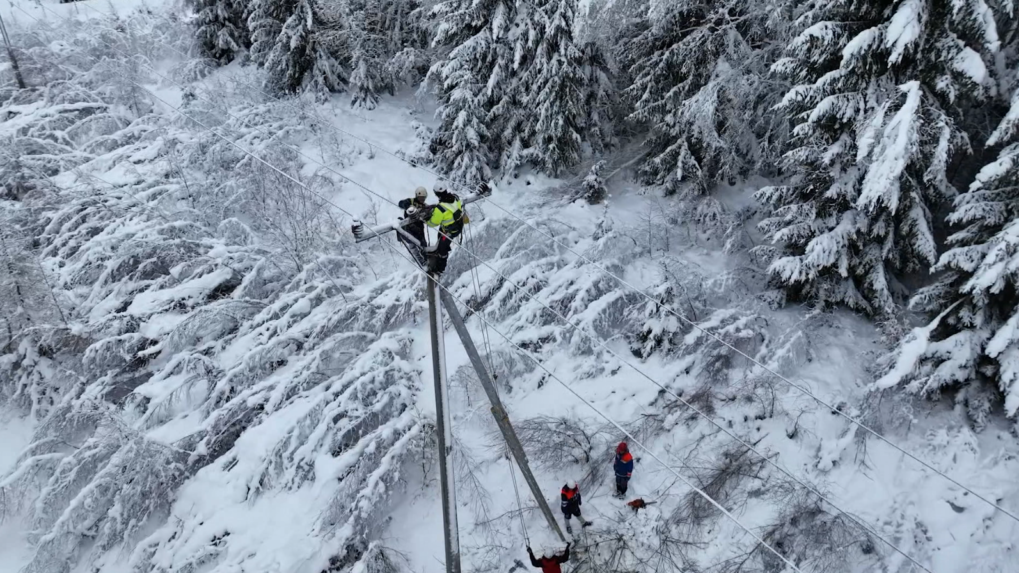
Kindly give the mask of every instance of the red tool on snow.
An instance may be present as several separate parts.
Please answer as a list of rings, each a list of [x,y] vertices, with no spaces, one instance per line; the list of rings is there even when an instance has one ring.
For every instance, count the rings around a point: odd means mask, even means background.
[[[635,513],[640,512],[638,511],[656,503],[655,501],[647,502],[641,498],[636,499],[631,501],[626,504],[629,507],[633,509]]]

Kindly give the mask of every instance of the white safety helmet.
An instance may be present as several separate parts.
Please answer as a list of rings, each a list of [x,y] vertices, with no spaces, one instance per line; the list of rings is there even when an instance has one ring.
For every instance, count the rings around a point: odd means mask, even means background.
[[[446,183],[442,181],[437,181],[433,187],[433,191],[437,194],[444,193],[448,193],[449,189]]]
[[[566,484],[567,488],[573,490],[578,488],[578,485],[576,481],[572,480],[566,482]]]
[[[540,555],[545,558],[551,558],[557,556],[556,552],[552,549],[548,547],[542,547]]]
[[[416,199],[420,199],[423,200],[427,198],[428,192],[426,188],[422,186],[416,188],[414,195]]]

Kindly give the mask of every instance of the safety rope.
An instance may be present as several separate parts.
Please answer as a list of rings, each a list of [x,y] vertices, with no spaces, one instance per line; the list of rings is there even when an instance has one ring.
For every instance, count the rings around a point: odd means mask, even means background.
[[[486,356],[490,373],[491,373],[493,380],[498,380],[498,375],[494,367],[493,357],[490,339],[487,324],[482,321],[481,335],[482,333],[482,341],[486,351]],[[480,302],[481,298],[481,285],[480,272],[477,270],[480,264],[471,266],[470,271],[475,294],[475,300]],[[470,224],[467,224],[468,243],[476,250],[476,242]],[[474,253],[473,250],[467,248],[468,252]],[[481,258],[473,257],[480,261]]]
[[[506,458],[509,464],[510,473],[515,494],[519,520],[521,529],[526,545],[530,547],[530,542],[523,514],[523,509],[515,475],[516,471],[514,467],[513,462],[508,454]]]

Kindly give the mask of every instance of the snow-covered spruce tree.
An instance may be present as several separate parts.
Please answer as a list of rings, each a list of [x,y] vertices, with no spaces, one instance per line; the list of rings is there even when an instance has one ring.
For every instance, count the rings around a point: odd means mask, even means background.
[[[194,23],[198,42],[204,55],[222,64],[228,63],[234,59],[244,50],[250,46],[249,35],[245,21],[247,0],[188,0],[188,4],[195,12]]]
[[[248,9],[248,17],[246,23],[251,42],[250,55],[253,61],[259,64],[264,64],[275,45],[285,20],[289,16],[292,2],[288,0],[251,0]]]
[[[351,75],[350,79],[351,105],[373,109],[381,92],[393,93],[399,83],[416,83],[425,77],[428,68],[429,56],[427,52],[429,37],[427,21],[417,0],[354,0],[349,3],[348,11],[350,23],[348,37]]]
[[[512,172],[532,158],[536,121],[532,110],[528,107],[531,92],[540,70],[535,64],[539,44],[545,36],[549,19],[542,8],[544,3],[518,1],[516,14],[512,29],[505,40],[512,55],[511,62],[499,61],[500,70],[492,76],[499,79],[499,84],[492,84],[489,94],[488,128],[491,135],[489,142],[493,165],[507,173]],[[496,53],[504,58],[509,56],[504,49]]]
[[[343,90],[341,65],[320,40],[319,22],[313,9],[312,0],[283,0],[283,4],[288,6],[286,18],[283,22],[279,34],[265,57],[264,66],[268,74],[267,86],[282,93],[297,93],[305,87],[319,94]]]
[[[582,107],[584,114],[580,128],[582,133],[594,152],[600,154],[605,152],[615,145],[615,124],[619,115],[617,111],[619,99],[616,95],[617,89],[613,82],[613,73],[602,45],[592,39],[581,43]]]
[[[583,197],[591,204],[598,204],[604,201],[607,194],[607,190],[604,178],[605,172],[608,164],[604,161],[598,161],[590,170],[583,182]]]
[[[1008,113],[986,143],[990,146],[1005,145],[995,160],[983,167],[967,192],[957,197],[948,221],[957,231],[948,238],[950,249],[943,254],[933,270],[940,275],[935,283],[920,290],[911,300],[911,306],[928,314],[933,320],[906,337],[895,354],[887,359],[890,371],[877,385],[887,387],[905,381],[908,391],[936,398],[945,390],[961,388],[957,400],[966,410],[976,428],[981,429],[1003,396],[1005,414],[1014,418],[1019,412],[1019,89],[1015,90]]]
[[[498,150],[493,148],[488,125],[494,125],[496,134],[501,118],[490,116],[491,103],[500,97],[511,80],[513,55],[509,45],[508,36],[518,13],[515,0],[445,0],[432,9],[439,22],[433,44],[443,52],[429,71],[429,78],[436,86],[440,105],[437,113],[442,121],[434,135],[431,147],[440,168],[455,180],[470,184],[490,178],[492,157],[498,155]],[[518,112],[515,108],[504,113]]]
[[[766,169],[777,159],[778,145],[787,137],[786,120],[770,109],[782,99],[782,85],[767,77],[768,69],[780,56],[787,28],[781,1],[769,0],[763,3],[749,0],[681,0],[661,4],[644,14],[646,28],[624,28],[619,34],[639,32],[633,38],[623,38],[617,50],[618,59],[634,80],[624,93],[633,107],[630,119],[651,129],[646,144],[649,156],[638,171],[644,182],[664,185],[668,194],[684,189],[704,194],[716,183],[726,181],[730,183],[760,169]]]
[[[292,94],[305,90],[311,91],[320,96],[345,90],[347,75],[344,63],[347,58],[343,21],[332,21],[331,16],[344,13],[341,9],[320,10],[313,0],[253,0],[248,21],[252,44],[250,53],[253,60],[262,65],[267,71],[266,87],[273,91]]]
[[[532,115],[534,140],[529,159],[546,173],[556,175],[580,161],[583,138],[580,132],[587,115],[584,109],[584,74],[582,68],[582,55],[575,45],[573,32],[578,0],[544,0],[536,4],[546,22],[543,36],[538,44],[533,64],[531,78],[527,78],[530,89],[526,100],[527,108]]]
[[[981,56],[999,49],[993,16],[983,1],[897,0],[874,3],[841,1],[811,6],[798,21],[806,28],[789,44],[788,55],[772,68],[795,84],[780,105],[795,122],[795,147],[783,160],[791,178],[789,184],[761,189],[756,197],[771,210],[760,226],[784,251],[770,266],[771,279],[790,298],[826,305],[843,305],[876,316],[890,311],[906,295],[903,276],[928,269],[938,258],[931,212],[956,194],[948,173],[949,162],[968,147],[967,135],[960,128],[960,113],[985,97],[988,73]]]
[[[385,50],[385,31],[382,16],[382,0],[366,0],[363,5],[351,11],[349,31],[350,36],[351,68],[350,79],[351,105],[355,107],[363,107],[370,110],[375,108],[382,91],[393,92],[394,82],[386,65],[387,61]]]

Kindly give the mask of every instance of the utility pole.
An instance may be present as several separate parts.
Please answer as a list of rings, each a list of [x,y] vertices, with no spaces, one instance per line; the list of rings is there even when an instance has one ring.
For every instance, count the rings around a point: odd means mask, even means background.
[[[439,453],[445,552],[447,573],[461,573],[452,445],[452,429],[446,373],[442,311],[444,306],[466,350],[492,405],[491,411],[522,474],[551,529],[565,542],[565,538],[531,470],[522,446],[512,426],[494,385],[469,334],[452,296],[441,287],[438,273],[428,273],[426,289],[429,308],[429,319],[436,407],[437,438]],[[359,221],[353,222],[352,231],[356,242],[362,242],[394,231],[412,245],[419,243],[402,228],[415,220],[409,218],[400,222],[367,228]],[[486,198],[488,193],[465,197],[461,204],[468,204]],[[419,253],[412,253],[419,264],[423,263]]]
[[[20,89],[25,89],[26,86],[8,34],[1,14],[0,16],[0,33],[4,42],[7,52],[15,77],[17,84]]]
[[[444,289],[441,293],[441,299],[456,331],[460,338],[491,404],[491,411],[508,447],[543,514],[549,526],[564,543],[566,540],[530,468],[525,452],[502,404],[496,388],[476,348],[456,305],[456,300]]]
[[[439,277],[438,273],[429,273],[427,284],[427,295],[429,306],[429,317],[436,409],[437,438],[440,455],[440,485],[442,492],[442,505],[444,529],[444,538],[447,573],[461,573],[461,566],[458,533],[457,512],[452,451],[452,441],[451,422],[446,379],[444,345],[444,334],[442,328],[442,301],[436,295]]]

